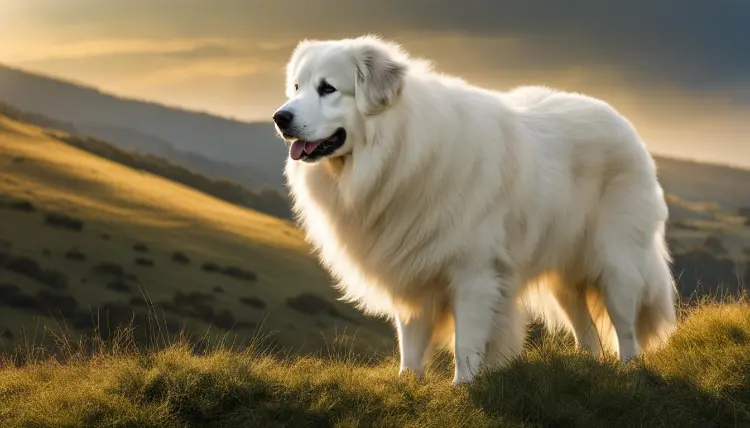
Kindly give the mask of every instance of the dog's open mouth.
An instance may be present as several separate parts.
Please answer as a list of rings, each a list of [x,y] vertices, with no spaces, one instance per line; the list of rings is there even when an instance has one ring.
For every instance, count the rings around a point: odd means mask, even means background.
[[[297,140],[293,141],[290,147],[290,156],[292,160],[301,160],[305,162],[311,162],[330,155],[344,145],[346,138],[346,131],[342,128],[338,128],[334,134],[327,138],[321,140],[313,141]]]

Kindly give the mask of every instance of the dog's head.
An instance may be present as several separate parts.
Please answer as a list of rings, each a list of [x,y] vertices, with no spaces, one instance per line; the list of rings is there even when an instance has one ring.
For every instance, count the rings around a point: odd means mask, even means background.
[[[290,158],[295,161],[314,162],[327,157],[338,157],[351,153],[356,146],[366,143],[364,123],[368,116],[379,114],[393,104],[399,97],[407,68],[407,58],[398,46],[368,36],[359,38],[330,41],[303,41],[297,45],[287,65],[286,93],[289,99],[272,115],[277,131],[290,144]]]

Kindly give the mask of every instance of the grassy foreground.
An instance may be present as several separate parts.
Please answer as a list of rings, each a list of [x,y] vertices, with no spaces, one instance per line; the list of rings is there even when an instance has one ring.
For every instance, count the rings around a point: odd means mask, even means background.
[[[564,338],[552,338],[529,348],[525,355],[504,371],[485,371],[469,386],[453,388],[450,384],[452,366],[447,359],[434,361],[425,380],[396,376],[396,359],[392,356],[370,362],[332,347],[328,357],[275,357],[256,350],[234,350],[221,346],[204,354],[195,352],[184,342],[149,351],[139,350],[122,340],[104,343],[94,352],[69,352],[65,359],[43,360],[18,365],[8,358],[0,368],[0,426],[7,427],[346,427],[398,426],[419,427],[528,427],[532,426],[623,427],[674,427],[750,426],[750,306],[745,302],[728,304],[706,304],[683,313],[679,329],[667,346],[626,367],[614,361],[598,361],[576,352]]]

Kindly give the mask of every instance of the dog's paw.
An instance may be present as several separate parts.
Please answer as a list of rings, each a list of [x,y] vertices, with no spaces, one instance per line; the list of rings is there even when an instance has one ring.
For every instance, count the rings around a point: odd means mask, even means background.
[[[417,379],[421,379],[424,378],[424,370],[417,370],[406,368],[401,368],[398,373],[399,377],[409,376],[413,376]]]
[[[454,378],[451,384],[455,387],[460,387],[460,386],[469,384],[473,379],[473,377],[468,377],[464,376],[460,377],[458,376],[454,376]]]

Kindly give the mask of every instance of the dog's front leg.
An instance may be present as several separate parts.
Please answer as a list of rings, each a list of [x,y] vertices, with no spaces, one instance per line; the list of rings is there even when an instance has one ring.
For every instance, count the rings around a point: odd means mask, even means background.
[[[413,314],[408,318],[400,316],[396,313],[395,322],[399,340],[400,364],[399,375],[403,374],[407,371],[411,371],[421,378],[424,375],[426,359],[431,348],[431,342],[433,331],[433,315],[431,310],[425,308],[421,313]]]
[[[514,289],[513,275],[508,272],[499,272],[495,269],[475,269],[461,270],[452,280],[454,297],[455,335],[455,371],[453,384],[457,385],[469,382],[474,378],[484,360],[493,327],[493,322],[497,315],[497,311],[506,310],[508,305],[513,305],[512,297]]]

